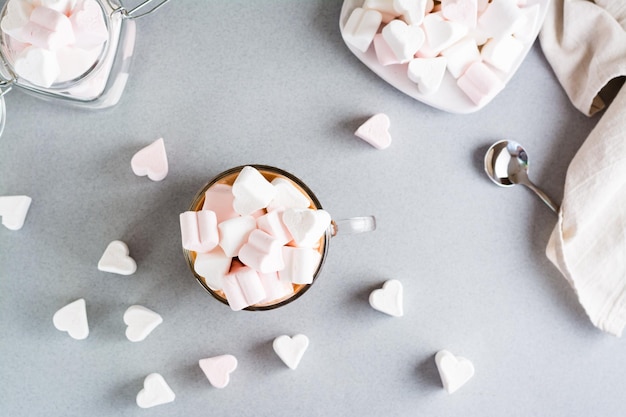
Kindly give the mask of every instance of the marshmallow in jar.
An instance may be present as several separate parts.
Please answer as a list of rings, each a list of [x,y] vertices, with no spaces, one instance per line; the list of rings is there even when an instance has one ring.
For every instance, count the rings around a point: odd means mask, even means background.
[[[0,57],[4,65],[0,66],[0,87],[4,87],[4,93],[14,85],[41,98],[89,108],[105,108],[115,105],[122,95],[127,79],[135,42],[135,18],[150,13],[168,0],[155,1],[149,0],[139,5],[142,9],[140,14],[134,13],[138,8],[129,11],[122,5],[111,0],[7,0],[0,15]],[[151,3],[148,11],[143,7]]]

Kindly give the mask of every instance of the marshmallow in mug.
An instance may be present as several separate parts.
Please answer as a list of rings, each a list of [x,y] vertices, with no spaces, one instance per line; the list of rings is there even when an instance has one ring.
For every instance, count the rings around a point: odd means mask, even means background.
[[[503,74],[508,72],[522,53],[525,45],[533,41],[527,34],[534,30],[539,5],[526,6],[526,2],[517,0],[442,0],[430,5],[428,0],[365,0],[362,6],[353,10],[346,23],[343,35],[346,42],[365,53],[373,44],[379,63],[384,66],[407,64],[407,77],[416,84],[421,94],[433,94],[438,91],[446,71],[456,80],[459,88],[477,105],[489,100],[504,87]]]
[[[313,209],[308,198],[288,178],[276,177],[270,182],[255,167],[245,166],[231,185],[221,183],[213,184],[205,193],[205,200],[201,210],[181,213],[180,222],[182,242],[185,249],[195,252],[194,269],[212,290],[222,292],[233,310],[240,310],[253,305],[277,302],[295,293],[298,287],[312,283],[316,271],[322,259],[320,242],[331,223],[330,215],[322,209]]]
[[[9,0],[6,7],[6,12],[0,23],[0,27],[8,39],[8,46],[16,75],[38,86],[47,88],[56,83],[68,81],[79,77],[88,71],[98,60],[109,35],[102,9],[96,0],[60,0],[44,2],[37,0]]]

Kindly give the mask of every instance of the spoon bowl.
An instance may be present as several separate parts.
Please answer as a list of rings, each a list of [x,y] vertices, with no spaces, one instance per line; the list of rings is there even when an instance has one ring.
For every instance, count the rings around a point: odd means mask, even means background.
[[[533,183],[528,176],[528,156],[524,148],[518,143],[514,141],[502,140],[495,143],[487,150],[484,161],[484,169],[490,179],[497,185],[504,187],[509,187],[518,184],[524,185],[530,189],[555,213],[559,210],[558,205]]]

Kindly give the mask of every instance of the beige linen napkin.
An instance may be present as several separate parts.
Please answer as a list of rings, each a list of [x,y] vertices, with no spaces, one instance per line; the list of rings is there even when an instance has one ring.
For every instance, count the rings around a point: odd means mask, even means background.
[[[564,275],[577,293],[579,300],[594,325],[607,332],[620,336],[626,322],[626,86],[619,93],[573,159],[567,171],[563,202],[558,217],[558,222],[550,238],[546,251],[548,257]]]
[[[592,115],[606,106],[613,95],[617,95],[575,156],[568,168],[562,205],[558,215],[558,221],[547,246],[546,254],[568,280],[593,324],[605,331],[620,337],[626,324],[626,86],[620,89],[626,70],[626,2],[611,0],[552,0],[540,37],[541,45],[546,57],[574,105],[586,115]]]
[[[612,98],[610,81],[618,77],[626,75],[626,0],[552,0],[549,5],[545,21],[539,36],[542,48],[546,57],[573,104],[586,115],[592,115],[605,107],[607,101]]]

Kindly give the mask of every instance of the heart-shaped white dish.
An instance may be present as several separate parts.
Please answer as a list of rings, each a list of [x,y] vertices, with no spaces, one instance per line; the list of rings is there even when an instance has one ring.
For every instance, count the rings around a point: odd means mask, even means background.
[[[437,91],[430,94],[422,94],[416,84],[407,77],[407,64],[401,64],[382,66],[378,60],[372,44],[364,53],[346,41],[346,46],[351,50],[353,54],[369,68],[392,86],[415,99],[436,108],[453,113],[464,114],[471,113],[479,110],[491,101],[493,96],[477,105],[457,86],[456,79],[447,71]],[[525,58],[533,44],[541,27],[547,11],[549,0],[527,0],[526,8],[538,5],[539,9],[537,18],[533,29],[528,37],[529,41],[524,41],[524,48],[507,73],[497,70],[493,70],[504,85],[511,79]],[[339,21],[340,30],[343,36],[347,20],[354,9],[362,6],[365,0],[344,0]]]

